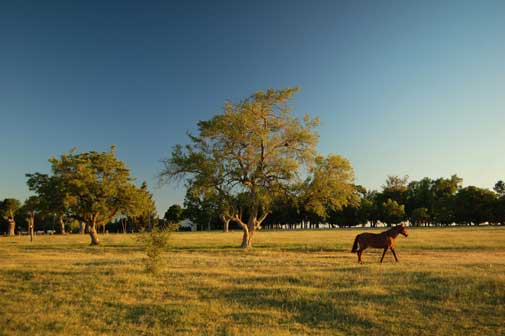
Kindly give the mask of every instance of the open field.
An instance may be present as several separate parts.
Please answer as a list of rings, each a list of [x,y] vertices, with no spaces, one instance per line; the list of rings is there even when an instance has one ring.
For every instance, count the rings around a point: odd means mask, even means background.
[[[481,228],[411,229],[408,238],[398,237],[396,250],[401,263],[395,264],[389,252],[383,265],[379,265],[381,250],[367,250],[364,255],[365,265],[358,265],[356,255],[349,252],[355,235],[362,229],[324,231],[284,232],[260,232],[255,235],[255,249],[244,251],[236,248],[241,239],[241,233],[177,233],[172,236],[172,248],[164,254],[166,262],[160,275],[155,277],[143,272],[143,255],[133,235],[101,235],[103,246],[89,247],[89,236],[37,236],[32,244],[27,237],[0,238],[0,335],[91,335],[104,334],[127,335],[151,334],[180,335],[421,335],[505,335],[505,228]]]

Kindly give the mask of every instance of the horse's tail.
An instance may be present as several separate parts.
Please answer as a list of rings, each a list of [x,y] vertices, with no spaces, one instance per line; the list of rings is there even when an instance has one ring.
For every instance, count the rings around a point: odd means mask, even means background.
[[[351,252],[352,253],[356,253],[358,249],[358,241],[359,235],[357,235],[354,241],[353,246]]]

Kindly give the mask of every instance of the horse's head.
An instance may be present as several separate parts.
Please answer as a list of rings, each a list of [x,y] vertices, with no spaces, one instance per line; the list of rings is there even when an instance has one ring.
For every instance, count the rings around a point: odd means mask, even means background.
[[[408,237],[408,232],[406,228],[403,224],[401,224],[397,227],[399,228],[399,233],[405,236],[406,237]]]

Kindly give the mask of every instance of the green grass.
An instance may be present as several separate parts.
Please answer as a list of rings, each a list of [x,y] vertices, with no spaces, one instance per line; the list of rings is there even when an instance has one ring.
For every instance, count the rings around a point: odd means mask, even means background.
[[[358,265],[356,255],[349,252],[355,235],[362,230],[258,232],[255,237],[255,249],[245,251],[237,248],[241,239],[241,233],[175,233],[171,238],[171,250],[165,253],[161,274],[155,277],[144,272],[143,255],[135,237],[130,235],[101,235],[103,245],[90,248],[88,236],[37,236],[31,244],[28,237],[0,238],[0,335],[160,335],[425,335],[505,335],[505,228],[483,228],[411,229],[408,238],[398,237],[396,250],[401,263],[395,264],[391,254],[386,255],[384,264],[379,264],[381,250],[367,250],[364,255],[365,265]]]

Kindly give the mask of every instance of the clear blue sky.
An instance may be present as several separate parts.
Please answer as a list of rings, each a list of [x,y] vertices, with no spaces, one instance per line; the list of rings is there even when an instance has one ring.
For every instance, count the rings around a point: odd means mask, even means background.
[[[448,176],[456,172],[466,183],[490,188],[498,179],[505,179],[505,1],[292,1],[196,1],[90,1],[20,1],[1,1],[0,11],[0,198],[13,197],[23,199],[28,195],[24,173],[49,170],[48,158],[77,147],[81,150],[106,150],[112,144],[116,145],[119,158],[125,161],[139,181],[146,180],[153,190],[160,214],[172,203],[182,201],[184,191],[171,186],[156,189],[156,176],[161,168],[160,159],[168,156],[173,144],[187,142],[186,131],[194,131],[196,122],[221,111],[224,100],[239,100],[258,90],[298,85],[302,88],[292,105],[297,114],[308,112],[321,118],[319,151],[339,153],[350,159],[355,169],[357,182],[371,188],[379,188],[388,174],[409,175],[413,178]]]

